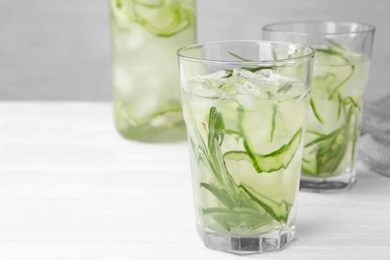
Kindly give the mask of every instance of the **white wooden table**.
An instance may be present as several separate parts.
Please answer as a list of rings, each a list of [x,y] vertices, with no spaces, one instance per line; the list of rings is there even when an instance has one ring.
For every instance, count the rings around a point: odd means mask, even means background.
[[[238,256],[206,249],[196,234],[192,195],[188,150],[185,142],[173,144],[147,144],[128,141],[120,137],[114,130],[111,105],[107,103],[23,103],[1,102],[0,107],[0,260],[15,260],[78,259],[82,260],[195,259],[243,259]],[[390,259],[390,179],[368,171],[359,166],[358,181],[352,190],[343,193],[325,194],[299,193],[296,239],[284,251],[262,255],[252,255],[244,257],[251,259],[344,259]]]

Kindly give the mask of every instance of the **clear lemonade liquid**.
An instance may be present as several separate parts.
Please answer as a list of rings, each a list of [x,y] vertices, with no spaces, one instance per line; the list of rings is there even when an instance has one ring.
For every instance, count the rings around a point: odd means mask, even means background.
[[[185,132],[180,101],[180,91],[177,66],[176,51],[181,47],[195,42],[195,0],[110,0],[111,16],[112,55],[114,102],[115,121],[117,129],[124,137],[146,141],[154,141],[175,139],[179,137],[185,138]]]
[[[355,53],[342,48],[334,43],[332,48],[326,49],[317,49],[312,80],[309,119],[305,136],[305,142],[302,169],[302,176],[316,178],[329,177],[352,173],[355,171],[354,167],[356,159],[357,147],[357,142],[360,132],[360,124],[364,90],[367,82],[369,71],[369,61],[365,58],[363,54]]]
[[[183,83],[183,107],[190,146],[194,191],[198,225],[208,230],[243,237],[257,236],[263,233],[278,232],[289,228],[289,223],[294,217],[295,196],[298,189],[302,155],[304,127],[309,107],[309,94],[306,86],[294,79],[276,74],[270,69],[251,71],[244,69],[235,69],[231,71],[225,69],[207,76],[198,76]]]

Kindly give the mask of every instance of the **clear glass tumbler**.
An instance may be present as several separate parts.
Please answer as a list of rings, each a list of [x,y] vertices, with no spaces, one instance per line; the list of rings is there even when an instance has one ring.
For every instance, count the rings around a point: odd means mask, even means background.
[[[129,139],[148,142],[164,142],[185,139],[185,129],[180,100],[180,89],[178,75],[176,53],[178,49],[186,45],[195,43],[196,37],[196,12],[195,8],[196,0],[110,0],[111,33],[112,51],[112,69],[114,113],[116,128],[121,135]]]
[[[356,180],[356,169],[357,143],[360,135],[361,117],[364,91],[369,75],[370,62],[373,45],[375,27],[368,24],[328,22],[284,22],[267,25],[263,27],[264,39],[278,41],[295,42],[309,45],[316,50],[315,62],[312,80],[309,119],[305,137],[305,144],[302,167],[301,190],[320,192],[349,189]]]
[[[193,187],[198,233],[206,246],[218,250],[241,254],[276,251],[287,245],[294,238],[296,195],[298,190],[302,157],[303,137],[309,106],[309,88],[314,54],[314,50],[309,47],[295,44],[249,41],[235,41],[231,42],[217,42],[188,46],[179,50],[178,54],[182,92],[183,114],[187,129],[193,180]]]

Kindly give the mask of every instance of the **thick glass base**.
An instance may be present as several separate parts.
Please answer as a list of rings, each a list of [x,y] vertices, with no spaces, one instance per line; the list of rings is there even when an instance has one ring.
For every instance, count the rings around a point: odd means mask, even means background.
[[[324,178],[316,177],[301,176],[300,183],[300,191],[315,192],[323,193],[328,192],[334,192],[338,191],[347,190],[351,188],[355,182],[356,178],[354,173],[348,173],[340,176],[328,177]]]
[[[286,246],[293,240],[295,233],[295,227],[290,227],[280,231],[266,234],[262,234],[258,236],[254,237],[245,237],[231,236],[224,234],[219,233],[211,230],[202,226],[198,225],[197,228],[198,233],[204,243],[208,248],[220,251],[242,255],[247,254],[264,253],[278,251],[282,249]]]

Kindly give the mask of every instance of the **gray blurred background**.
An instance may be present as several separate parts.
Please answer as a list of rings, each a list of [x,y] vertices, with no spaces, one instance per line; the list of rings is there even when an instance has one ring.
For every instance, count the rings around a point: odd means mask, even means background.
[[[110,43],[108,0],[0,0],[0,100],[86,100],[107,101],[111,99]],[[365,22],[377,26],[371,74],[366,98],[373,99],[390,92],[390,0],[274,0],[270,1],[260,0],[198,0],[198,42],[218,40],[251,39],[262,39],[262,26],[267,23],[289,20],[327,20]]]

